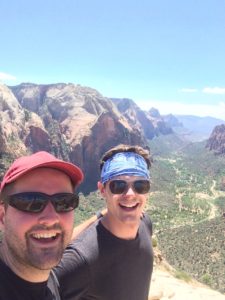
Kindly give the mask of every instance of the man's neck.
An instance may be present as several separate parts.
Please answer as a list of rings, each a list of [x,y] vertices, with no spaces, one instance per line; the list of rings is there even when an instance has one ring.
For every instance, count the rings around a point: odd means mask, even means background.
[[[34,267],[30,266],[26,266],[20,263],[13,258],[7,253],[9,252],[5,250],[2,244],[0,244],[0,258],[16,275],[24,280],[35,283],[47,281],[50,273],[50,270],[40,270]]]
[[[136,238],[139,226],[139,223],[131,223],[127,222],[127,223],[112,219],[107,213],[101,220],[102,225],[115,236],[122,239],[131,240]]]

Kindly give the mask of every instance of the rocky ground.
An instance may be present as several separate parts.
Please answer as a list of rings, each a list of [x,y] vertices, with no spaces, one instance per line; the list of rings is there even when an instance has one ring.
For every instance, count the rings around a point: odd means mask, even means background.
[[[154,272],[152,280],[151,289],[150,294],[148,300],[167,300],[165,299],[177,300],[225,300],[225,295],[220,294],[220,293],[210,289],[207,287],[195,282],[187,283],[172,276],[169,272],[163,271],[158,269]]]
[[[188,282],[180,279],[175,278],[173,274],[174,270],[168,263],[164,261],[159,254],[155,259],[156,263],[154,267],[154,270],[152,279],[150,292],[148,300],[169,300],[167,299],[176,300],[225,300],[225,294],[222,294],[192,279]]]

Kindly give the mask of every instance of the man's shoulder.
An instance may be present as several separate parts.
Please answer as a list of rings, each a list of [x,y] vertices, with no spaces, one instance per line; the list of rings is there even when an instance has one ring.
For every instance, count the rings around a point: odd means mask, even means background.
[[[149,216],[145,213],[144,213],[141,219],[141,223],[146,227],[150,234],[151,236],[153,233],[152,226],[152,222]]]
[[[98,220],[78,235],[78,237],[70,243],[67,247],[65,252],[67,252],[67,253],[72,251],[78,253],[75,255],[80,256],[85,256],[90,250],[91,248],[92,253],[95,248],[95,244],[97,249],[98,234],[99,234],[100,221]]]

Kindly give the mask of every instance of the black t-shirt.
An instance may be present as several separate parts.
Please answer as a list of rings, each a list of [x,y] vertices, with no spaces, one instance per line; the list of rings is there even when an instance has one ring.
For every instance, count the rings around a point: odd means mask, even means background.
[[[56,300],[57,290],[57,283],[55,282],[54,275],[50,274],[49,280],[44,282],[38,283],[34,283],[26,281],[19,277],[7,266],[0,260],[0,300]]]
[[[144,300],[148,299],[149,289],[153,266],[153,254],[151,240],[152,229],[149,217],[144,217],[140,225],[136,239],[130,240],[126,240],[118,238],[110,233],[99,221],[91,226],[74,241],[66,250],[62,260],[59,265],[54,270],[59,280],[62,298],[66,300],[87,300],[91,299],[106,300]]]

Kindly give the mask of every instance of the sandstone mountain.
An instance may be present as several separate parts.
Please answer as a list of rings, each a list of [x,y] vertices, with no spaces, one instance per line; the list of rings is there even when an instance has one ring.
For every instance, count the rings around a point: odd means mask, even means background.
[[[153,117],[150,112],[144,112],[131,100],[121,99],[116,101],[104,97],[94,89],[73,84],[67,84],[63,83],[46,85],[40,85],[29,83],[24,83],[17,86],[9,87],[0,84],[0,155],[2,172],[14,158],[29,152],[35,152],[41,150],[45,150],[51,152],[59,157],[77,164],[83,169],[86,179],[81,189],[87,192],[96,189],[96,182],[99,177],[98,162],[102,154],[111,147],[120,143],[137,144],[147,147],[148,145],[147,139],[152,139],[155,135],[171,133],[171,129],[163,130],[166,128],[161,117]]]
[[[169,128],[161,116],[157,109],[153,108],[148,111],[150,112],[146,112],[142,110],[130,99],[123,98],[121,99],[116,98],[112,98],[112,100],[116,105],[119,111],[125,116],[129,123],[132,127],[137,127],[143,134],[147,139],[151,139],[155,136],[157,136],[161,134],[169,134],[173,132],[170,126]]]
[[[10,89],[9,90],[6,86],[0,85],[0,152],[1,158],[8,157],[15,157],[26,153],[27,149],[27,141],[31,139],[34,132],[33,128],[38,128],[40,134],[42,134],[42,139],[44,142],[44,137],[48,136],[43,122],[41,118],[36,114],[23,109],[21,105]],[[37,135],[37,140],[39,138]]]
[[[221,125],[219,125],[214,128],[207,142],[206,147],[207,148],[212,151],[214,151],[215,154],[224,155],[225,153],[225,125],[223,124]]]

